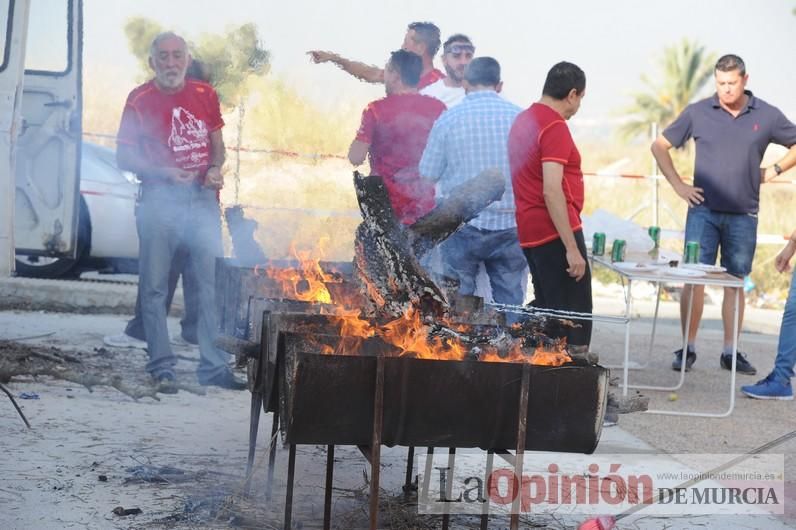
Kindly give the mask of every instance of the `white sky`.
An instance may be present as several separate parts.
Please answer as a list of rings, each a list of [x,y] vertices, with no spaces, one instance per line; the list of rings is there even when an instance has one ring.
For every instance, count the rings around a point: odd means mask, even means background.
[[[88,71],[107,69],[132,88],[136,65],[128,50],[122,26],[130,16],[147,16],[189,37],[222,30],[230,24],[256,23],[265,46],[272,53],[274,73],[287,79],[312,101],[323,104],[374,99],[382,95],[383,88],[360,83],[330,65],[312,65],[305,54],[308,49],[327,49],[374,64],[383,64],[390,51],[400,47],[407,23],[417,20],[431,20],[441,28],[443,37],[459,32],[469,35],[477,46],[477,55],[491,55],[502,63],[506,97],[524,107],[538,98],[547,70],[556,62],[567,59],[581,66],[587,74],[587,95],[578,118],[582,121],[608,121],[630,102],[629,93],[642,88],[639,75],[646,73],[654,80],[658,70],[656,61],[665,47],[685,38],[697,39],[717,54],[736,53],[745,59],[750,75],[749,88],[796,120],[796,17],[792,13],[795,0],[672,0],[665,2],[630,0],[569,0],[565,2],[526,0],[459,0],[455,1],[419,0],[289,0],[281,2],[244,0],[85,0],[85,62]]]

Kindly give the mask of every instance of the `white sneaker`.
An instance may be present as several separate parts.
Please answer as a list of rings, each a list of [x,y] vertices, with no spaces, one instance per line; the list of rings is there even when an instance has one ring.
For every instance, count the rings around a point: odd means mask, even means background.
[[[104,344],[111,347],[122,348],[134,348],[143,349],[147,347],[147,342],[139,340],[124,333],[116,335],[104,336],[103,341]]]

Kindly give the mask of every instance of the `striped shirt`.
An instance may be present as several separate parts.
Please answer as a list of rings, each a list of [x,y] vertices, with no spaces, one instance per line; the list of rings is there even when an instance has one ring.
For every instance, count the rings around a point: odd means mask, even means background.
[[[440,197],[446,197],[452,189],[488,169],[498,169],[504,176],[506,187],[502,199],[493,203],[468,223],[482,230],[504,230],[516,227],[515,209],[507,147],[508,136],[513,122],[522,109],[507,101],[494,91],[486,90],[469,93],[461,103],[443,113],[437,120],[432,129],[419,166],[420,172],[423,177],[439,182]]]

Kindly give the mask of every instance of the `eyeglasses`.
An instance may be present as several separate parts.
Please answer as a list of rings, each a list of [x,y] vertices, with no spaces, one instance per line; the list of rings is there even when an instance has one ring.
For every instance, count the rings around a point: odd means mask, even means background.
[[[474,54],[475,48],[472,44],[452,44],[445,48],[444,53],[449,53],[454,55],[458,55],[462,53],[466,53],[471,55]]]

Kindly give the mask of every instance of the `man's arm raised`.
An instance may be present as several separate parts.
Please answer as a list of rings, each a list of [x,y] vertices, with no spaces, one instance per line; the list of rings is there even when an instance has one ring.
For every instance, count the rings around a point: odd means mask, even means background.
[[[384,83],[384,70],[376,66],[354,61],[344,58],[337,54],[329,51],[314,50],[307,52],[313,62],[317,64],[330,62],[336,65],[351,75],[361,80],[372,83]]]

